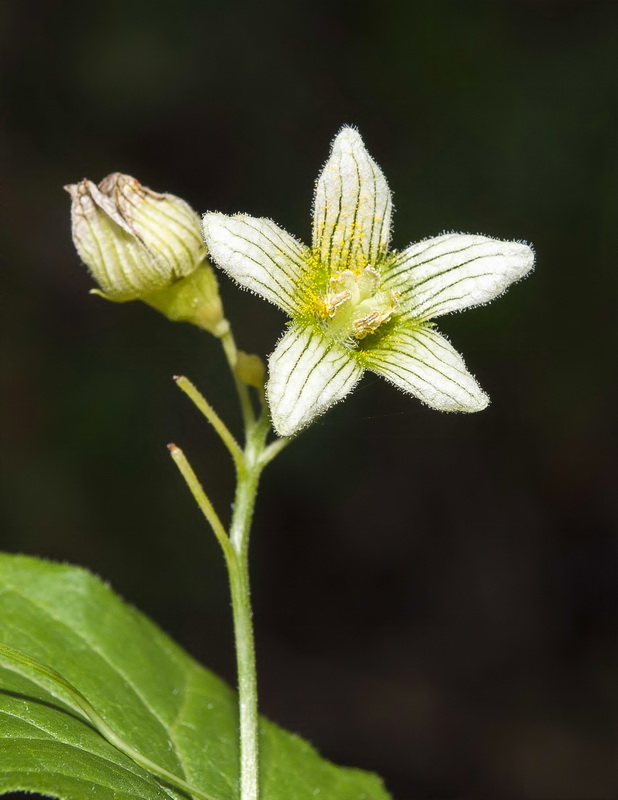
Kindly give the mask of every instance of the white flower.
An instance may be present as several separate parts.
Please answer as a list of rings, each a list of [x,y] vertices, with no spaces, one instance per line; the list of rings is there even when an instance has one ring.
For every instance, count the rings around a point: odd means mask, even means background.
[[[489,400],[466,368],[463,360],[429,320],[437,316],[488,302],[532,269],[534,257],[529,245],[454,232],[425,240],[400,251],[389,250],[392,206],[391,194],[382,172],[367,152],[357,130],[344,126],[333,142],[331,154],[318,180],[315,191],[312,248],[306,247],[270,220],[241,215],[205,214],[203,224],[206,243],[211,256],[234,280],[286,311],[293,320],[269,360],[268,400],[274,426],[281,436],[291,436],[352,390],[366,369],[375,372],[435,409],[450,411],[480,411]]]

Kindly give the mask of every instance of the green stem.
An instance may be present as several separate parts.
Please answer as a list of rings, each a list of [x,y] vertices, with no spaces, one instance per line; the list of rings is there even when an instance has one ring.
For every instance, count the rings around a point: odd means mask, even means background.
[[[230,453],[238,470],[243,461],[243,454],[241,449],[236,440],[227,427],[213,408],[187,377],[183,376],[174,376],[177,385],[192,401],[210,423],[218,434]]]
[[[176,464],[197,504],[209,523],[222,549],[227,560],[230,554],[233,554],[232,548],[227,533],[210,499],[205,492],[194,471],[182,450],[174,444],[167,444],[171,456]]]
[[[262,469],[280,453],[293,439],[293,437],[288,437],[277,439],[267,446],[266,446],[261,455],[260,460],[260,464]]]
[[[241,458],[235,459],[237,470],[237,482],[233,513],[228,534],[191,466],[181,450],[175,444],[168,445],[168,449],[194,498],[214,532],[223,550],[229,579],[232,605],[238,681],[240,749],[240,800],[259,800],[259,725],[255,649],[250,592],[249,567],[249,536],[261,472],[265,466],[280,450],[276,442],[268,447],[264,444],[270,427],[267,408],[263,405],[260,420],[247,425],[245,450],[241,452]]]
[[[251,400],[248,386],[241,381],[236,374],[237,356],[237,349],[231,328],[230,328],[221,335],[220,340],[234,380],[239,399],[246,433],[255,425],[255,414]]]
[[[239,474],[229,538],[233,552],[226,559],[231,592],[238,678],[240,740],[241,758],[240,770],[241,800],[257,800],[259,791],[259,750],[258,745],[259,727],[255,649],[250,592],[249,567],[249,536],[260,475],[263,468],[261,460],[268,428],[267,415],[263,414],[259,422],[248,434],[245,455],[246,466]]]
[[[237,559],[229,559],[227,563],[232,600],[234,632],[236,652],[239,708],[240,756],[240,800],[257,800],[259,793],[259,727],[255,649],[248,569]]]
[[[233,456],[236,468],[237,482],[232,520],[227,533],[193,470],[180,449],[173,444],[168,447],[193,496],[213,529],[224,553],[231,591],[238,680],[240,744],[240,800],[259,800],[259,727],[255,649],[250,592],[249,565],[249,536],[260,476],[264,467],[288,443],[280,440],[267,448],[265,442],[270,427],[268,412],[263,391],[261,395],[261,415],[257,421],[248,387],[236,375],[237,351],[232,332],[229,328],[220,338],[236,386],[245,428],[245,450],[241,451],[235,439],[213,409],[186,378],[177,379],[179,386],[194,402],[217,431]]]

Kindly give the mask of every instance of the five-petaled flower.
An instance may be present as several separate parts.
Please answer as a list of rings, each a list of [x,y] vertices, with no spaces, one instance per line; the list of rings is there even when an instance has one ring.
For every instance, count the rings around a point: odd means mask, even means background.
[[[416,243],[401,251],[389,250],[392,205],[390,190],[379,167],[368,154],[357,130],[344,126],[333,142],[331,154],[315,186],[312,248],[306,247],[270,220],[241,215],[205,214],[203,224],[206,243],[212,257],[232,278],[288,313],[293,320],[270,357],[267,395],[274,427],[283,436],[292,435],[352,390],[365,370],[375,372],[434,408],[447,411],[480,411],[489,400],[466,368],[463,359],[429,321],[436,316],[488,302],[530,271],[535,257],[527,244],[453,232]]]

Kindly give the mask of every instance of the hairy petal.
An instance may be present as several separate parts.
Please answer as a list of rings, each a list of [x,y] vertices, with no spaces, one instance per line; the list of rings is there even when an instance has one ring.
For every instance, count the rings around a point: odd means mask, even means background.
[[[389,245],[392,206],[390,190],[380,169],[367,152],[359,133],[354,128],[344,127],[334,140],[330,156],[317,182],[314,203],[313,246],[322,262],[330,264],[333,272],[350,267],[373,265],[385,256]]]
[[[199,216],[183,199],[169,194],[163,194],[150,190],[133,177],[119,173],[111,173],[97,187],[112,203],[120,216],[163,267],[170,280],[190,275],[206,257]]]
[[[278,433],[283,436],[290,436],[305,426],[352,390],[362,375],[363,369],[359,365],[354,354],[343,346],[326,338],[318,328],[293,324],[277,345],[269,360],[269,380],[266,388],[273,424]]]
[[[85,179],[79,183],[65,187],[72,197],[71,215],[73,240],[80,257],[87,266],[108,299],[120,302],[135,299],[145,292],[164,286],[168,279],[164,263],[155,258],[131,225],[119,212],[114,202],[91,181]]]
[[[488,302],[502,293],[511,283],[520,279],[531,270],[534,260],[533,250],[527,245],[517,242],[499,240],[484,236],[454,233],[443,235],[420,242],[393,256],[384,269],[384,288],[401,292],[401,303],[414,317],[426,319]]]
[[[307,266],[307,248],[271,220],[243,215],[229,216],[218,213],[206,213],[203,219],[203,230],[208,251],[217,264],[242,286],[256,293],[291,315],[298,309]]]
[[[461,356],[456,352],[445,338],[432,328],[403,322],[381,340],[379,345],[364,352],[364,363],[367,368],[381,375],[404,391],[417,397],[432,408],[445,411],[475,412],[485,408],[490,400],[467,369]]]

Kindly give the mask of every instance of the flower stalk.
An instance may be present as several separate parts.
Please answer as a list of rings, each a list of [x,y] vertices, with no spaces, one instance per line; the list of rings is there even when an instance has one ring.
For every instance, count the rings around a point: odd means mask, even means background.
[[[266,440],[270,427],[268,412],[263,403],[260,418],[256,421],[248,387],[236,377],[236,347],[231,333],[221,339],[237,389],[245,423],[245,447],[242,451],[233,436],[211,406],[187,378],[181,377],[175,379],[177,384],[209,421],[233,457],[236,469],[237,481],[232,518],[227,532],[183,451],[175,445],[167,445],[171,455],[194,498],[213,531],[222,549],[228,574],[231,595],[236,656],[239,705],[240,757],[240,800],[259,800],[259,720],[255,644],[253,628],[249,570],[249,544],[251,525],[260,477],[264,468],[283,447],[287,440],[279,439],[267,446]]]
[[[238,352],[231,328],[227,329],[220,338],[221,343],[231,372],[233,377],[240,404],[246,435],[255,424],[255,415],[248,387],[238,376],[237,372],[238,356]]]
[[[232,519],[229,532],[231,551],[225,553],[231,592],[236,653],[239,708],[240,748],[240,800],[259,800],[259,723],[256,661],[250,590],[249,545],[251,525],[261,473],[265,465],[261,457],[265,447],[265,440],[270,427],[265,408],[260,420],[248,430],[245,451],[245,466],[239,471]]]

